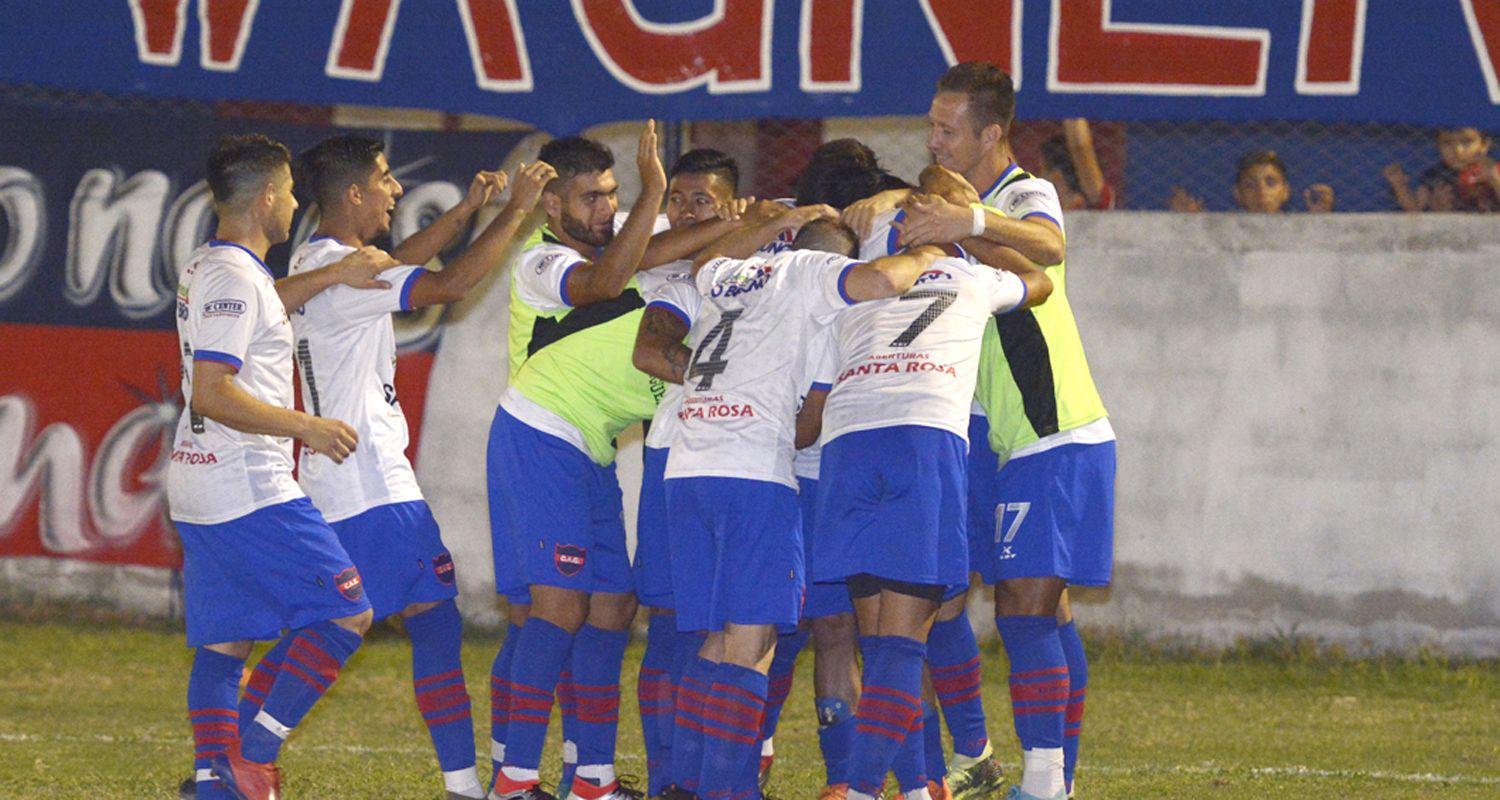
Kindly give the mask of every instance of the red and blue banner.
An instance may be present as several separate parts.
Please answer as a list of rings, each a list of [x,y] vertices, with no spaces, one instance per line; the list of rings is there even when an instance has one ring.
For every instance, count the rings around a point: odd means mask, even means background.
[[[189,104],[172,104],[148,113],[138,108],[69,106],[0,98],[0,557],[49,556],[154,566],[176,566],[181,555],[164,511],[164,467],[182,401],[173,302],[179,267],[212,230],[213,216],[202,167],[216,138],[226,132],[257,131],[273,136],[297,151],[334,132],[328,128],[220,117]],[[393,216],[394,235],[399,238],[418,230],[461,198],[476,170],[497,168],[520,139],[521,133],[372,132],[385,140],[388,159],[407,190]],[[428,376],[440,331],[441,312],[411,316],[399,323],[398,391],[413,431],[411,455],[417,450]],[[267,258],[274,271],[284,272],[290,243],[273,248]],[[294,222],[294,243],[310,234],[308,220]]]
[[[361,104],[491,114],[526,121],[555,134],[575,133],[597,122],[653,116],[672,120],[923,114],[936,76],[956,61],[986,60],[1008,68],[1019,81],[1019,113],[1027,118],[1162,119],[1299,119],[1493,126],[1500,122],[1500,4],[1490,0],[1277,0],[1189,3],[1174,0],[455,0],[26,0],[6,4],[0,29],[0,81],[160,97]]]

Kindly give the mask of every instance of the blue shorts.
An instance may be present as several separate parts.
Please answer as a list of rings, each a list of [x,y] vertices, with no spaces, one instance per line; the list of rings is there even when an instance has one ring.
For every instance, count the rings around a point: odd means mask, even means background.
[[[496,564],[497,590],[512,602],[530,602],[529,592],[520,587],[543,585],[588,592],[630,593],[634,590],[623,522],[622,499],[613,464],[603,468],[569,442],[526,425],[499,408],[491,428],[489,450],[489,474],[492,544]]]
[[[669,609],[674,607],[671,579],[669,540],[667,530],[668,521],[663,477],[669,449],[645,447],[643,451],[643,464],[636,530],[637,538],[633,564],[636,593],[641,604],[654,608]]]
[[[786,632],[794,629],[799,621],[804,589],[804,568],[799,513],[795,490],[776,482],[714,477],[668,478],[666,488],[677,626],[680,631],[720,631],[727,624],[774,625]]]
[[[819,529],[815,540],[814,581],[834,580],[862,573],[899,581],[950,586],[966,585],[968,565],[966,533],[965,442],[949,431],[923,426],[898,426],[845,433],[827,443],[823,449],[817,513]]]
[[[356,615],[371,609],[360,575],[332,529],[306,497],[258,509],[228,522],[206,525],[176,522],[184,553],[183,578],[188,646],[280,638],[281,631],[298,629],[309,624]]]
[[[984,414],[971,414],[969,426],[969,448],[966,473],[967,482],[969,551],[969,570],[982,575],[990,573],[993,554],[991,537],[995,524],[993,512],[996,505],[995,492],[999,466],[998,457],[988,442],[989,426]]]
[[[441,539],[438,525],[426,501],[409,501],[378,506],[353,517],[330,524],[360,574],[376,618],[380,619],[399,612],[413,603],[437,602],[457,598],[453,559]]]
[[[843,580],[818,583],[807,580],[802,616],[809,619],[853,612],[853,606],[847,590],[847,586]],[[805,568],[808,575],[813,573],[813,551],[816,532],[816,509],[818,480],[799,476],[797,480],[799,485],[798,502],[800,508]]]
[[[990,545],[994,566],[983,576],[986,583],[1015,578],[1056,576],[1073,585],[1108,586],[1112,572],[1116,443],[1112,442],[1066,445],[1008,461],[998,474],[997,499]]]

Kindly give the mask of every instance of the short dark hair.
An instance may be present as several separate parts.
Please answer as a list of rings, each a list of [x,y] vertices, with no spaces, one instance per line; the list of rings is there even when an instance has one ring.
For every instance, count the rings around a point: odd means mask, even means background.
[[[860,242],[858,234],[851,228],[839,220],[823,218],[806,223],[799,231],[792,244],[792,250],[814,250],[840,254],[850,258],[857,252]]]
[[[681,174],[717,174],[727,182],[732,192],[738,192],[739,169],[736,161],[730,156],[718,150],[709,148],[697,148],[682,154],[672,166],[668,177],[674,178]]]
[[[905,182],[876,167],[865,166],[847,161],[824,160],[811,162],[797,181],[795,198],[798,205],[826,204],[840,210],[889,188],[908,188]]]
[[[375,165],[377,157],[383,152],[384,144],[379,140],[354,134],[340,134],[324,140],[301,154],[298,160],[297,180],[300,187],[325,208],[345,191],[350,184],[363,182]]]
[[[1279,171],[1283,180],[1288,180],[1288,171],[1285,164],[1276,152],[1272,150],[1257,150],[1247,154],[1240,159],[1237,165],[1235,177],[1236,184],[1252,168],[1259,165],[1270,165]]]
[[[880,167],[876,153],[867,145],[855,138],[841,138],[824,142],[815,149],[810,158],[809,165],[824,162],[845,162],[874,169]]]
[[[279,167],[290,166],[291,156],[289,150],[282,144],[262,134],[223,135],[217,142],[207,161],[207,181],[215,203],[230,204],[240,199],[238,195],[247,190],[257,190],[273,177]]]
[[[575,136],[555,139],[544,144],[538,154],[538,160],[545,162],[555,169],[559,180],[565,180],[581,174],[599,173],[612,168],[614,164],[614,157],[610,150],[600,142],[582,137]]]
[[[967,95],[969,112],[977,130],[992,124],[999,124],[1008,138],[1014,118],[1016,103],[1014,85],[1010,75],[995,65],[985,62],[964,62],[951,67],[942,75],[937,83],[936,91],[961,93]]]

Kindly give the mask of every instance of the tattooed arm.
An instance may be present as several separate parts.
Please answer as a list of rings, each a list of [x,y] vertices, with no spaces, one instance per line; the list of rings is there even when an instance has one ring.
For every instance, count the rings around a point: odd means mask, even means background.
[[[645,309],[638,331],[633,353],[633,363],[636,368],[650,375],[672,383],[683,383],[692,352],[683,342],[690,330],[684,319],[664,305],[652,304]]]

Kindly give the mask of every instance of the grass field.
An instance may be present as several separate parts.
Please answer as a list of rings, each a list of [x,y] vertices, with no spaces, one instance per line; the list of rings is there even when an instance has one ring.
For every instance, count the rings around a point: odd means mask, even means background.
[[[1456,664],[1437,659],[1356,661],[1310,651],[1296,642],[1269,643],[1216,655],[1152,648],[1115,638],[1091,646],[1091,681],[1078,788],[1079,798],[1259,798],[1263,797],[1500,798],[1500,670],[1494,662]],[[179,632],[153,624],[0,622],[0,798],[167,798],[190,770],[192,750],[183,697],[190,659]],[[284,750],[285,790],[291,798],[441,798],[441,782],[410,693],[408,650],[399,634],[374,632],[337,685]],[[810,655],[805,654],[778,736],[772,794],[789,800],[813,797],[822,780],[810,694]],[[986,700],[996,747],[1011,772],[1019,755],[1010,729],[1003,655],[986,652]],[[619,765],[624,773],[645,773],[632,687],[640,645],[633,645],[627,656]],[[464,658],[478,724],[487,726],[487,670],[499,641],[477,633],[468,639]],[[552,747],[543,766],[555,780],[557,758]],[[487,728],[476,738],[486,750]]]

